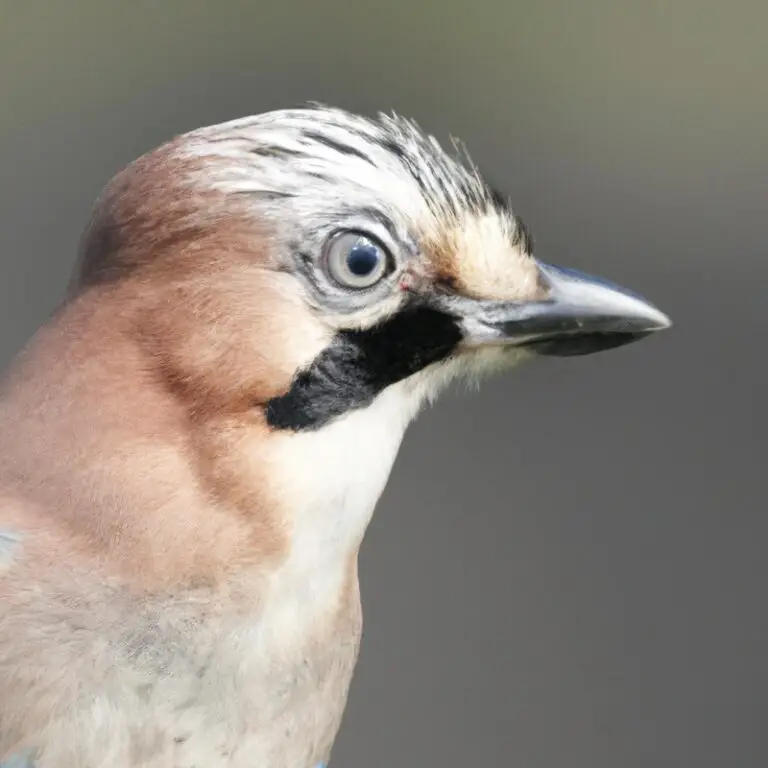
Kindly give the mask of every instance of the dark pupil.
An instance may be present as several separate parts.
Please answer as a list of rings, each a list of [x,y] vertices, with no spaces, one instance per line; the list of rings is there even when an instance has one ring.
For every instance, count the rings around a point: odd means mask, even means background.
[[[370,275],[376,268],[380,258],[378,249],[375,245],[363,242],[355,244],[350,250],[347,259],[347,265],[351,273],[358,277],[364,277]]]

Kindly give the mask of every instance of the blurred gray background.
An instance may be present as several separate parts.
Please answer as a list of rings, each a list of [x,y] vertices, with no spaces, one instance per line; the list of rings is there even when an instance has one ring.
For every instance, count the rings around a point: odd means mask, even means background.
[[[62,294],[91,203],[111,175],[130,160],[180,131],[313,98],[362,112],[396,109],[440,136],[459,135],[493,181],[508,192],[536,235],[539,257],[600,273],[644,293],[674,318],[673,331],[600,357],[534,363],[471,394],[450,394],[410,432],[363,549],[361,573],[366,624],[362,655],[332,768],[519,766],[523,768],[755,767],[768,765],[766,491],[765,345],[768,231],[768,6],[761,2],[566,0],[391,0],[378,6],[341,0],[295,2],[3,0],[0,5],[0,353],[3,365],[46,318]]]

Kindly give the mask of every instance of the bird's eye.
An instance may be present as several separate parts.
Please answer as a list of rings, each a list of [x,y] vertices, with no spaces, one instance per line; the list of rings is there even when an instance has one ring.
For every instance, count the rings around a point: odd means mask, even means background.
[[[344,232],[332,238],[329,242],[326,253],[326,267],[333,280],[345,288],[360,289],[371,287],[384,277],[388,266],[388,254],[384,247],[372,238],[357,232]]]

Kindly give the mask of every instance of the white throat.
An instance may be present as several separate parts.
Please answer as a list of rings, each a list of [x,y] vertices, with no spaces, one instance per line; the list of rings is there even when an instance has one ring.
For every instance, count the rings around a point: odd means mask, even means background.
[[[281,492],[286,503],[292,532],[291,556],[309,568],[320,559],[337,561],[359,547],[376,505],[386,484],[407,427],[417,412],[421,398],[399,384],[385,390],[368,408],[352,411],[317,431],[286,435],[279,450],[278,462],[282,479]]]
[[[499,369],[515,358],[506,351],[493,348],[459,356],[432,366],[384,390],[370,406],[349,413],[316,431],[285,434],[277,447],[275,474],[280,477],[279,494],[285,505],[286,518],[290,531],[291,549],[285,571],[299,578],[318,578],[322,574],[331,574],[346,566],[350,556],[358,550],[377,503],[385,487],[406,430],[424,403],[432,400],[454,379]]]
[[[418,409],[419,403],[399,384],[383,392],[370,407],[351,412],[316,431],[287,434],[278,438],[275,468],[279,471],[278,492],[282,502],[290,540],[288,557],[271,576],[271,600],[268,607],[269,625],[280,647],[287,648],[294,642],[302,642],[308,626],[325,621],[338,607],[345,590],[358,588],[349,584],[350,572],[375,507],[385,487],[406,429]]]

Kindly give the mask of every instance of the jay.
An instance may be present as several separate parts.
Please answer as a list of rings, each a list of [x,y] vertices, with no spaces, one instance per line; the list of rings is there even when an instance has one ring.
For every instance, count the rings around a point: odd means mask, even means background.
[[[644,299],[609,282],[537,260],[529,232],[504,196],[490,186],[464,152],[446,150],[411,121],[393,115],[368,118],[318,104],[241,119],[189,132],[144,155],[114,177],[95,205],[70,287],[61,305],[6,370],[0,388],[0,765],[42,768],[313,768],[328,762],[344,709],[362,634],[357,552],[407,427],[422,406],[456,378],[481,378],[538,355],[582,355],[630,343],[671,325],[668,317]]]

